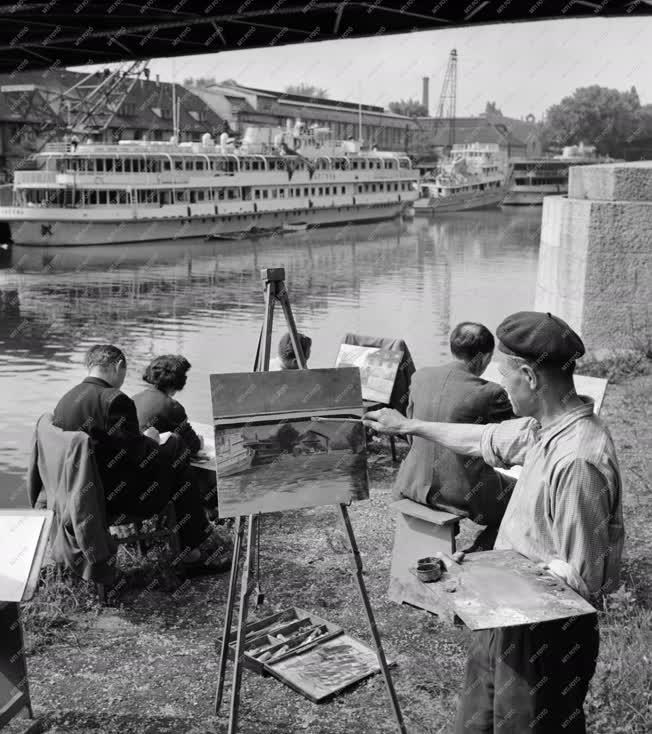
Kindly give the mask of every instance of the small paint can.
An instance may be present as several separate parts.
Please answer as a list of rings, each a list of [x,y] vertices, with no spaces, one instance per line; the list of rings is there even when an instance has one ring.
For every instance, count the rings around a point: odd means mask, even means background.
[[[432,582],[437,581],[441,578],[443,571],[443,564],[440,559],[435,558],[419,559],[416,571],[417,577],[423,582]]]

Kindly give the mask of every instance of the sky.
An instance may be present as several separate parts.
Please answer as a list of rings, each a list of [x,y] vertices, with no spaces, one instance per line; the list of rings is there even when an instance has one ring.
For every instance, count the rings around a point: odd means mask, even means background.
[[[571,19],[479,26],[358,39],[349,39],[153,60],[150,64],[152,78],[159,73],[161,80],[182,82],[187,77],[214,77],[219,81],[232,78],[242,85],[282,91],[288,85],[304,82],[325,88],[330,98],[386,107],[392,101],[409,97],[421,99],[422,76],[430,76],[430,114],[435,113],[451,48],[457,48],[458,57],[457,116],[476,115],[484,111],[485,103],[491,99],[507,116],[522,117],[532,113],[539,120],[548,108],[579,87],[595,84],[625,90],[636,85],[642,103],[652,103],[652,18],[599,18]]]

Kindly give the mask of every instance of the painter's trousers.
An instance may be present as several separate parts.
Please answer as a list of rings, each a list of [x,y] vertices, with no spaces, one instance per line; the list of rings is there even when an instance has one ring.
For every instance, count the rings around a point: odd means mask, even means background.
[[[572,618],[536,624],[478,631],[472,634],[474,638],[467,662],[466,675],[456,719],[455,734],[585,734],[584,699],[595,668],[599,645],[598,615],[591,614]]]

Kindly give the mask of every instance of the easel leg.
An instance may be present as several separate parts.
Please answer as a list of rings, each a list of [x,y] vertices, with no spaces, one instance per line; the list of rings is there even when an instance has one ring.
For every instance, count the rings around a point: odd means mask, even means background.
[[[372,608],[367,593],[362,573],[362,563],[346,505],[339,504],[340,513],[348,538],[352,554],[352,563],[361,598],[364,606],[375,645],[379,664],[384,677],[386,686],[397,725],[397,730],[402,734],[407,734],[399,702],[394,688],[386,658],[383,650],[380,635],[377,628]]]
[[[217,684],[214,704],[215,712],[215,716],[219,715],[223,694],[225,676],[228,657],[228,653],[237,583],[238,572],[244,528],[244,517],[238,517],[236,523],[235,535],[231,571],[228,592],[222,641],[219,663]]]
[[[248,601],[251,590],[251,579],[255,545],[256,541],[258,517],[252,514],[249,519],[246,556],[241,581],[241,588],[237,638],[234,665],[228,734],[235,734],[237,729],[240,693],[244,655],[245,629],[248,610]]]

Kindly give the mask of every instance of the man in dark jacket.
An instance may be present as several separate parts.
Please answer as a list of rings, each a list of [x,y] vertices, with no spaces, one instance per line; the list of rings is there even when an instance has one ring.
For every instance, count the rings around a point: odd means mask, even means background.
[[[408,454],[397,475],[394,494],[466,517],[487,528],[476,540],[472,549],[491,549],[514,484],[485,463],[480,457],[461,456],[438,444],[415,436]],[[482,424],[498,422],[513,418],[513,412],[507,395],[501,387],[480,377],[491,361],[495,343],[491,332],[481,324],[463,321],[451,332],[450,343],[453,361],[445,365],[418,369],[412,377],[407,417],[432,422],[471,423]]]
[[[87,351],[86,360],[89,376],[62,397],[54,411],[54,425],[68,431],[85,431],[91,438],[104,491],[109,518],[124,515],[146,518],[158,513],[172,499],[176,511],[184,565],[190,570],[203,571],[219,570],[215,565],[204,561],[200,547],[205,545],[211,533],[197,489],[189,479],[188,470],[189,450],[178,436],[172,434],[163,446],[158,444],[158,431],[151,429],[147,436],[140,432],[135,405],[129,397],[120,391],[126,374],[126,358],[121,350],[111,345],[95,345]]]

